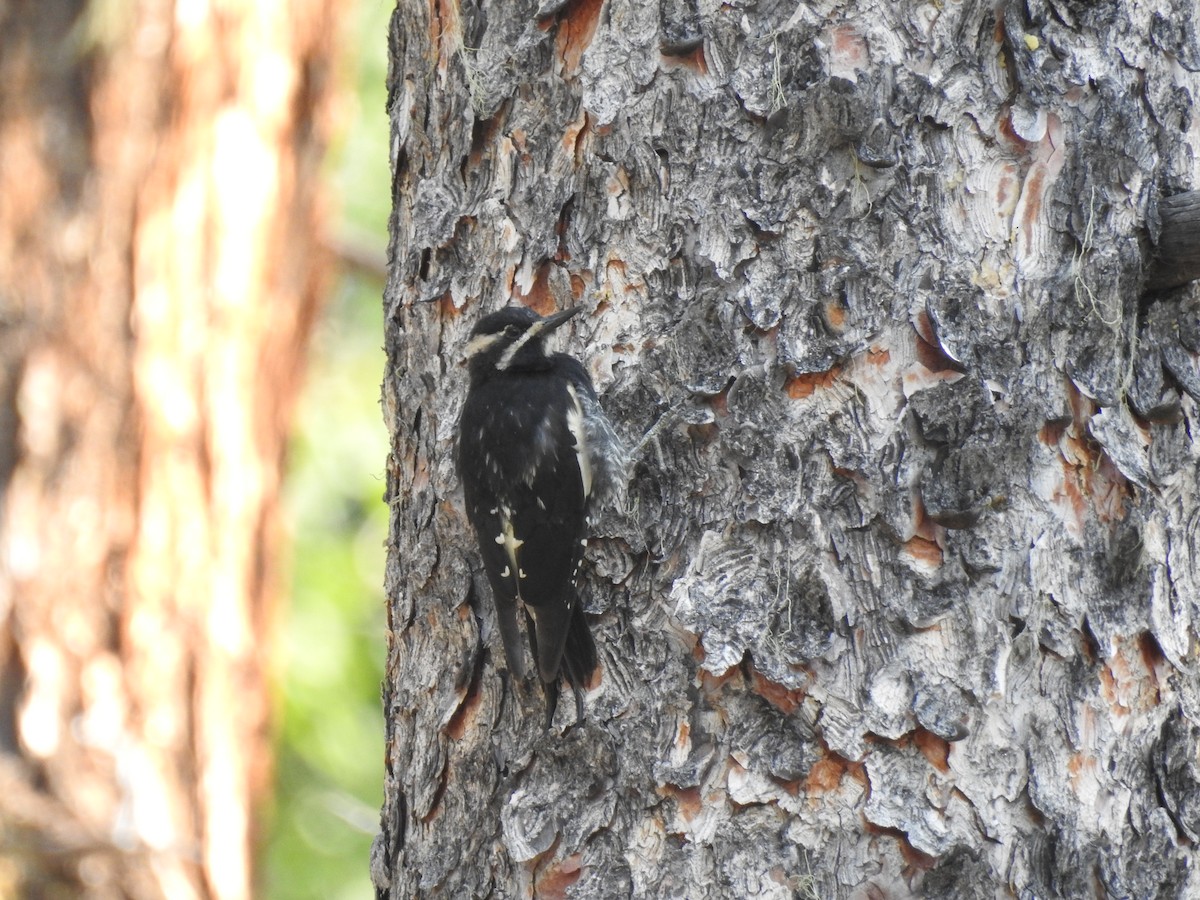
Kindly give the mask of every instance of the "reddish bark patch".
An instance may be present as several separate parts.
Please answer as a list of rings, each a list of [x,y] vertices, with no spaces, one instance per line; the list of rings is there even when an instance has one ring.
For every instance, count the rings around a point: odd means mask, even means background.
[[[579,301],[582,297],[586,288],[586,283],[582,276],[573,272],[570,276],[571,291],[574,300]],[[602,301],[597,307],[597,316],[607,307],[607,301]]]
[[[935,330],[932,321],[926,311],[918,312],[912,321],[913,327],[919,337],[927,343],[934,345],[938,343]]]
[[[708,694],[713,694],[719,692],[721,688],[737,674],[741,668],[737,665],[733,665],[720,674],[716,674],[703,670],[700,673],[701,689]]]
[[[540,315],[547,315],[555,311],[556,307],[553,296],[549,288],[549,263],[544,263],[537,270],[528,293],[521,293],[514,283],[515,294],[521,303],[531,308]]]
[[[931,372],[962,372],[962,367],[951,358],[949,354],[938,345],[935,338],[934,342],[927,341],[917,331],[917,361]]]
[[[579,119],[569,124],[564,134],[562,145],[564,151],[572,155],[578,165],[582,162],[583,146],[586,139],[591,130],[590,123],[590,118],[586,110],[581,115]]]
[[[445,72],[453,56],[453,50],[461,39],[461,26],[459,20],[459,11],[458,0],[429,0],[430,46],[438,55],[438,70]]]
[[[1084,782],[1085,777],[1094,779],[1096,777],[1097,761],[1095,757],[1082,753],[1076,753],[1069,758],[1067,766],[1068,774],[1068,779],[1077,796],[1082,796],[1087,786]]]
[[[545,900],[565,900],[568,888],[577,882],[582,874],[581,855],[576,853],[545,867],[535,879],[534,895]]]
[[[1116,676],[1111,667],[1105,667],[1100,670],[1101,692],[1103,697],[1113,711],[1122,716],[1128,715],[1129,709],[1120,701]]]
[[[1012,114],[1011,107],[1006,107],[1001,110],[996,130],[999,136],[1010,145],[1019,150],[1026,147],[1027,143],[1014,129],[1012,122]]]
[[[661,796],[672,798],[676,803],[681,818],[686,822],[691,822],[704,810],[700,788],[696,786],[684,788],[668,783],[658,787],[658,792]]]
[[[1002,210],[1007,208],[1009,202],[1014,199],[1010,196],[1009,192],[1014,183],[1009,177],[1003,177],[998,180],[995,197],[997,208]]]
[[[1118,651],[1101,671],[1101,692],[1115,713],[1122,715],[1132,711],[1147,713],[1161,703],[1158,674],[1158,665],[1164,660],[1159,645],[1148,632],[1144,632],[1132,641],[1118,639]]]
[[[623,261],[618,259],[611,259],[605,265],[605,273],[609,286],[620,285],[628,292],[628,286],[626,278],[627,267]]]
[[[430,30],[430,35],[429,48],[440,48],[443,30],[442,9],[442,0],[429,0],[428,5],[429,14],[428,19]]]
[[[880,367],[887,364],[891,358],[890,350],[883,347],[873,346],[868,350],[867,357],[867,361],[872,365]]]
[[[916,746],[929,763],[939,771],[944,773],[949,771],[948,757],[950,748],[949,742],[922,728],[918,728],[913,733],[913,739]]]
[[[1062,439],[1066,431],[1067,423],[1062,422],[1046,422],[1039,431],[1038,436],[1039,441],[1044,444],[1051,447],[1056,447]]]
[[[790,399],[803,399],[809,397],[819,389],[826,389],[832,386],[842,371],[842,366],[836,366],[824,372],[809,373],[792,376],[785,383],[784,387]]]
[[[1029,201],[1026,206],[1024,219],[1022,224],[1024,228],[1031,229],[1036,225],[1036,221],[1041,209],[1045,182],[1047,176],[1047,172],[1044,166],[1036,165],[1028,177],[1026,191]]]
[[[1158,691],[1158,668],[1166,659],[1162,649],[1154,635],[1149,632],[1143,632],[1137,638],[1139,650],[1144,664],[1153,682],[1155,691]]]
[[[460,741],[477,719],[477,714],[482,702],[482,692],[478,683],[473,681],[466,694],[453,715],[445,730],[448,737],[455,741]]]
[[[851,25],[840,25],[832,30],[832,50],[831,54],[834,66],[846,70],[864,69],[868,67],[869,61],[869,54],[865,37]]]
[[[729,416],[728,403],[728,396],[731,385],[728,385],[718,393],[709,398],[708,402],[718,417],[723,418]]]
[[[915,848],[903,833],[899,833],[900,848],[901,854],[907,866],[906,874],[911,875],[933,869],[936,865],[938,860],[936,856],[929,855]]]
[[[929,517],[919,492],[913,492],[913,534],[928,541],[936,543],[942,528]]]
[[[914,560],[932,567],[939,567],[943,561],[943,554],[938,544],[933,540],[918,536],[914,536],[903,544],[903,551]]]
[[[830,298],[823,305],[823,318],[826,324],[840,333],[844,329],[846,321],[846,307],[836,299]]]
[[[508,104],[503,104],[495,114],[485,121],[476,123],[473,130],[471,149],[468,158],[468,164],[471,169],[478,167],[486,155],[490,155],[493,146],[504,122],[507,120]]]
[[[559,13],[556,46],[556,53],[563,62],[563,75],[572,75],[578,71],[582,55],[589,45],[595,33],[604,0],[576,0]]]
[[[869,780],[863,763],[847,762],[846,775],[859,783],[865,789],[869,788]]]
[[[813,796],[837,790],[848,770],[848,762],[835,754],[830,754],[813,765],[803,784],[806,794]]]
[[[510,131],[508,136],[523,161],[528,161],[530,158],[528,151],[527,138],[527,132],[522,128],[515,128]]]
[[[805,692],[801,690],[791,689],[770,680],[750,665],[751,689],[785,714],[789,714],[795,711],[801,704],[805,696]]]
[[[771,775],[771,780],[778,786],[787,792],[790,796],[798,796],[801,790],[804,786],[804,782],[798,779],[794,780],[784,780]]]
[[[1099,445],[1089,436],[1080,436],[1077,430],[1085,426],[1071,426],[1064,434],[1058,444],[1061,454],[1060,463],[1063,469],[1062,492],[1078,522],[1082,525],[1089,504],[1101,522],[1119,522],[1125,517],[1124,498],[1128,490],[1127,480]]]

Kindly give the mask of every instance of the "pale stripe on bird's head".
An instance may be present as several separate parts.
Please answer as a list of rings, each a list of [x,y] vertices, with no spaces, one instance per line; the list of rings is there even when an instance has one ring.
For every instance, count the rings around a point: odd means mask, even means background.
[[[582,307],[576,306],[534,321],[505,351],[497,363],[497,368],[501,370],[507,369],[513,362],[517,355],[530,341],[537,340],[557,328],[582,310]]]
[[[472,357],[486,352],[505,336],[502,332],[489,334],[481,334],[474,337],[469,341],[464,349],[464,359],[468,360]]]

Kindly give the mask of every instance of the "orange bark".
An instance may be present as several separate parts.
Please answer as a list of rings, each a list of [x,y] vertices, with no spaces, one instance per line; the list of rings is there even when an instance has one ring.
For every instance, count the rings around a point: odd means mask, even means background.
[[[289,418],[326,264],[315,247],[321,216],[317,174],[326,130],[333,24],[329,0],[205,6],[186,17],[172,4],[145,0],[103,35],[90,35],[55,4],[19,5],[0,13],[0,76],[9,87],[0,116],[0,298],[7,337],[0,345],[0,413],[6,424],[0,459],[0,795],[0,866],[17,896],[65,891],[70,896],[240,898],[250,896],[253,804],[269,773],[266,655],[274,594],[279,480]]]

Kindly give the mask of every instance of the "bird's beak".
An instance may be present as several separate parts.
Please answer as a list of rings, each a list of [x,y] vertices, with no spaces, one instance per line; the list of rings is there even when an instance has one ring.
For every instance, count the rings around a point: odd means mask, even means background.
[[[547,316],[534,323],[530,330],[536,333],[548,333],[554,330],[582,311],[582,306],[575,306]]]

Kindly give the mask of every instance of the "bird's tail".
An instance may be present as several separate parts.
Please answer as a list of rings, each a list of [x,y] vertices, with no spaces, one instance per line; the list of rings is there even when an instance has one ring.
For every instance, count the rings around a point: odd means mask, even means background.
[[[582,607],[582,603],[576,600],[564,650],[562,667],[569,683],[576,688],[582,687],[597,667],[597,649]]]
[[[581,721],[583,717],[582,690],[598,664],[597,649],[580,602],[577,598],[573,605],[573,612],[565,642],[560,671],[571,687],[575,698],[576,718]],[[559,694],[558,679],[544,685],[547,704],[545,726],[547,730],[552,723]]]

